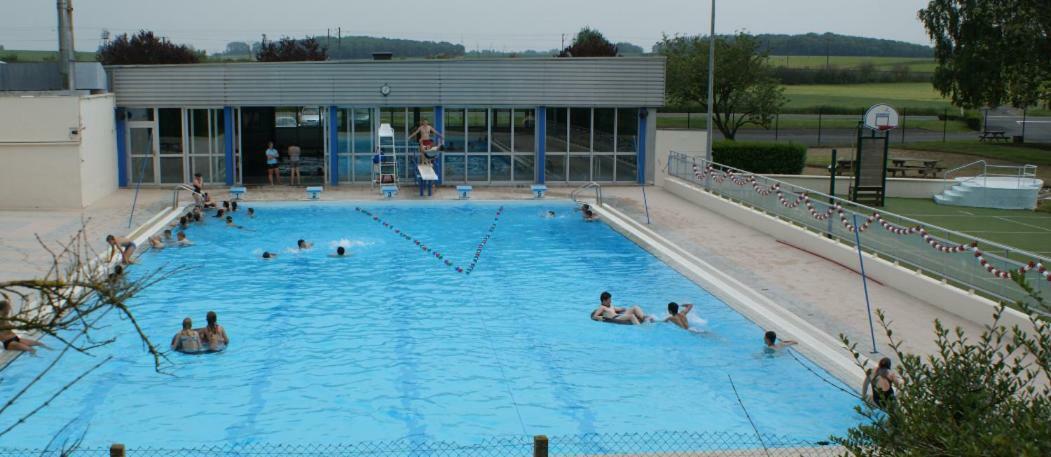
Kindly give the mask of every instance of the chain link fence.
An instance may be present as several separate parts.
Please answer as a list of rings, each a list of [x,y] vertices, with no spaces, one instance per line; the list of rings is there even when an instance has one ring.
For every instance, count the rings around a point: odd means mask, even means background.
[[[1045,297],[1051,297],[1051,283],[1040,269],[1044,267],[1051,268],[1051,260],[1031,253],[936,226],[766,177],[673,151],[669,156],[668,174],[695,184],[736,202],[834,239],[850,246],[855,246],[854,223],[861,227],[860,239],[863,249],[903,266],[911,268],[966,290],[973,290],[995,299],[1010,302],[1033,301],[1009,276],[1010,272],[1024,271],[1032,286]]]
[[[397,441],[350,444],[307,445],[265,444],[208,446],[175,448],[126,448],[118,444],[108,448],[92,448],[66,450],[0,449],[0,457],[267,457],[292,457],[305,456],[328,457],[374,456],[439,457],[474,456],[485,457],[529,457],[618,455],[737,457],[820,457],[842,455],[844,450],[825,441],[811,442],[782,436],[709,432],[652,432],[654,433],[592,434],[547,436],[525,436],[492,438],[470,445],[442,442]]]

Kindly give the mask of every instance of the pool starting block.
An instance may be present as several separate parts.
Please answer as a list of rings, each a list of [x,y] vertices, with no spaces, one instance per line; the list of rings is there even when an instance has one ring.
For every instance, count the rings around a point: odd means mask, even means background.
[[[317,200],[319,196],[323,191],[323,187],[319,186],[312,186],[306,188],[307,198],[311,200]]]
[[[240,186],[229,187],[229,191],[233,200],[240,200],[242,195],[245,194],[247,190],[246,187]]]
[[[380,190],[384,197],[388,199],[394,197],[398,193],[398,189],[396,185],[383,185]]]
[[[458,185],[456,188],[459,195],[459,199],[470,199],[470,193],[473,189],[473,187],[469,185]]]
[[[547,186],[543,184],[538,184],[530,186],[535,198],[539,199],[543,198],[547,190]]]

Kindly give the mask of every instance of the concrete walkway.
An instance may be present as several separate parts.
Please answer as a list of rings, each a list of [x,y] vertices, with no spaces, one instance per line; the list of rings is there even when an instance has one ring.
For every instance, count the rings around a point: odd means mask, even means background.
[[[864,352],[871,352],[871,341],[860,275],[846,267],[857,269],[857,265],[840,265],[782,243],[771,236],[707,210],[651,185],[646,189],[653,230],[761,292],[830,335],[846,334]],[[934,353],[933,322],[936,318],[949,327],[959,326],[975,338],[981,331],[981,326],[946,312],[894,289],[869,281],[869,293],[873,309],[883,309],[891,322],[895,337],[904,338],[903,350],[925,354]],[[639,187],[604,187],[605,201],[640,222],[645,222],[642,193]],[[890,349],[874,315],[878,351],[889,355]]]

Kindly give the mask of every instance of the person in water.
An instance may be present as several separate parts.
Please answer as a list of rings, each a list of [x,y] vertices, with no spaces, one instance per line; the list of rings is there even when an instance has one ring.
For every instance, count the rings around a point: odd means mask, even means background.
[[[676,302],[670,302],[667,306],[669,317],[665,319],[665,322],[670,322],[684,329],[689,330],[689,323],[686,315],[692,310],[694,304],[683,304],[681,308]]]
[[[209,311],[206,316],[207,325],[203,328],[197,330],[202,341],[209,351],[216,352],[224,350],[229,344],[229,339],[224,328],[217,323],[217,314],[213,311]]]
[[[107,235],[106,240],[111,247],[111,251],[110,260],[116,252],[120,252],[123,264],[129,264],[133,263],[132,258],[137,245],[128,238],[111,235]]]
[[[346,257],[346,249],[342,246],[338,246],[334,254],[330,254],[330,257],[341,258]]]
[[[184,231],[180,231],[177,235],[177,244],[182,247],[190,246],[194,243],[188,239]]]
[[[4,351],[21,351],[28,352],[32,355],[36,354],[36,346],[42,347],[46,349],[51,349],[46,345],[33,339],[20,337],[12,330],[12,326],[8,319],[12,312],[12,307],[9,301],[5,299],[0,299],[0,341],[3,345]]]
[[[584,221],[588,222],[592,222],[598,220],[598,216],[590,209],[588,209],[584,211]]]
[[[153,235],[148,238],[151,248],[159,250],[165,248],[165,244],[161,235]]]
[[[168,241],[172,241],[173,237],[172,231],[169,229],[167,229],[163,231],[163,240],[167,242]]]
[[[877,369],[869,372],[862,386],[862,399],[867,401],[869,387],[871,386],[872,390],[872,401],[878,408],[885,409],[895,400],[895,393],[894,388],[896,384],[901,385],[901,380],[891,368],[891,360],[885,356],[879,361]]]
[[[798,344],[795,340],[782,340],[778,342],[777,334],[773,331],[767,331],[764,336],[765,352],[775,352],[790,346]]]
[[[637,306],[633,306],[630,308],[614,307],[611,300],[611,295],[608,291],[604,291],[600,296],[600,305],[591,314],[592,319],[598,321],[622,323],[629,323],[635,325],[648,321],[653,321],[652,317],[646,316],[642,309]]]
[[[171,349],[179,352],[188,353],[195,353],[200,352],[203,348],[199,333],[192,328],[192,318],[186,317],[183,321],[181,331],[174,336],[171,343]]]
[[[255,212],[254,208],[250,207],[247,210],[247,214],[250,218],[254,218],[255,216]]]
[[[273,253],[266,251],[265,250],[261,257],[264,259],[270,259],[275,258],[277,257],[277,253]]]
[[[313,247],[313,243],[306,242],[305,240],[301,239],[300,238],[297,242],[297,247],[299,250],[303,250],[310,249]]]

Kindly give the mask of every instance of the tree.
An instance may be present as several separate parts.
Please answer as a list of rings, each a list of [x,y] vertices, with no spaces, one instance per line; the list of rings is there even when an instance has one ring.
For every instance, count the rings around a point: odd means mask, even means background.
[[[256,54],[256,60],[263,62],[300,61],[322,61],[327,60],[327,55],[326,48],[322,47],[318,41],[314,38],[309,38],[302,40],[298,40],[287,37],[282,37],[278,42],[266,41],[261,44],[259,49]]]
[[[578,32],[571,45],[562,50],[559,54],[559,57],[613,57],[618,55],[618,51],[617,46],[608,41],[600,32],[589,27],[585,27]]]
[[[619,42],[615,44],[615,45],[620,55],[638,55],[645,54],[645,50],[640,46],[627,42]]]
[[[236,41],[234,42],[229,42],[226,47],[224,54],[230,56],[251,55],[251,47],[245,42]]]
[[[197,63],[203,59],[204,55],[203,51],[196,51],[187,45],[177,45],[165,39],[155,36],[152,31],[141,30],[129,38],[128,34],[121,34],[111,41],[100,46],[96,57],[98,61],[104,65],[159,64],[180,64]]]
[[[1022,301],[1016,305],[1028,314],[1032,328],[1007,327],[999,322],[1006,308],[1002,304],[993,315],[993,320],[976,340],[969,339],[959,327],[951,331],[935,320],[936,353],[926,357],[901,351],[902,340],[893,338],[890,324],[881,310],[877,314],[894,354],[900,361],[896,369],[904,384],[896,388],[896,399],[882,412],[869,405],[855,407],[866,420],[848,431],[846,436],[832,438],[854,456],[1044,456],[1051,455],[1051,368],[1051,324],[1040,318]],[[867,369],[867,362],[845,336],[839,335],[862,369]],[[1043,309],[1044,302],[1017,272],[1014,278]]]
[[[785,97],[767,62],[767,54],[760,51],[759,43],[754,37],[741,33],[730,39],[716,38],[716,50],[713,113],[713,122],[726,139],[733,140],[738,130],[745,125],[752,124],[768,127],[774,116],[785,103]],[[666,57],[667,86],[668,96],[674,103],[707,105],[709,38],[696,36],[664,36],[661,42],[655,46],[655,50]]]
[[[51,246],[37,239],[52,259],[43,277],[0,281],[0,301],[7,301],[16,312],[10,315],[0,315],[0,331],[46,336],[49,345],[55,345],[53,360],[24,385],[8,385],[0,402],[0,436],[5,435],[55,401],[62,393],[111,360],[112,356],[100,357],[98,363],[80,373],[61,372],[65,384],[56,391],[45,393],[45,401],[24,409],[30,412],[14,417],[6,411],[14,405],[24,401],[40,380],[48,375],[65,355],[75,351],[91,355],[99,348],[112,343],[114,339],[100,340],[95,331],[111,323],[103,323],[101,319],[111,314],[120,317],[113,322],[128,326],[129,334],[142,341],[143,347],[152,355],[156,371],[161,372],[165,355],[148,337],[141,328],[127,304],[129,299],[151,285],[167,277],[171,272],[158,270],[145,272],[133,279],[117,274],[107,262],[96,260],[100,258],[93,249],[83,227],[70,241]],[[0,376],[6,370],[20,368],[17,360],[0,368]],[[75,441],[64,446],[76,447],[79,442]]]
[[[999,106],[1006,103],[1019,107],[1026,107],[1042,102],[1051,104],[1051,9],[1045,0],[1002,0],[992,1],[956,0],[931,0],[925,9],[919,11],[918,15],[935,45],[935,57],[938,63],[933,79],[934,85],[942,94],[951,98],[954,104],[966,108],[977,108],[983,106]]]

